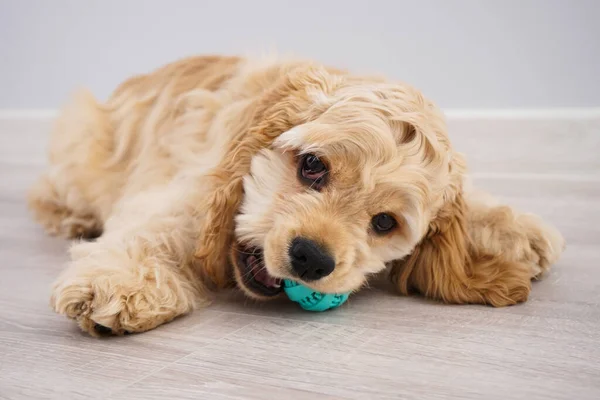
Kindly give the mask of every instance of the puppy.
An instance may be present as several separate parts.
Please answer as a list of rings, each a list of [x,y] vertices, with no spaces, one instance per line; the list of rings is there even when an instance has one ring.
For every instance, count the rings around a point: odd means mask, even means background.
[[[504,306],[526,301],[532,281],[557,260],[564,246],[561,234],[535,216],[521,214],[465,187],[466,169],[463,156],[452,149],[441,111],[418,91],[404,84],[363,76],[305,61],[260,61],[216,56],[188,58],[124,82],[104,104],[82,90],[59,116],[50,143],[50,168],[30,191],[29,204],[34,216],[50,234],[73,238],[101,236],[94,241],[77,241],[70,249],[71,261],[54,286],[50,303],[55,311],[76,321],[89,334],[143,332],[208,303],[212,291],[235,284],[253,299],[267,300],[281,294],[281,279],[290,278],[325,293],[357,291],[374,275],[387,270],[400,295],[415,292],[448,303],[473,303]]]

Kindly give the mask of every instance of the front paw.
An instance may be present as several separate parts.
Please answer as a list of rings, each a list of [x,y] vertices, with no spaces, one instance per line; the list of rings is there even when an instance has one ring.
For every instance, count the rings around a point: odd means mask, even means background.
[[[532,277],[537,278],[550,268],[551,265],[557,262],[565,248],[565,240],[558,230],[544,221],[538,216],[530,214],[524,214],[519,217],[519,222],[524,229],[529,243],[530,253],[530,257],[537,268]]]
[[[75,261],[59,278],[53,288],[51,299],[51,307],[57,312],[77,321],[82,330],[94,336],[109,334],[121,335],[126,333],[147,331],[176,317],[194,309],[195,293],[192,285],[169,267],[157,265],[149,266],[127,257],[107,257],[103,255],[91,255]]]

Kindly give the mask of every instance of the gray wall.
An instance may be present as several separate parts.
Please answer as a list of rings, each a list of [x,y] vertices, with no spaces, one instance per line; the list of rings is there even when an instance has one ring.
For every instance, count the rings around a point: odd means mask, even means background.
[[[130,74],[146,71],[183,56],[200,53],[227,53],[260,54],[274,50],[312,58],[361,72],[379,72],[414,84],[445,108],[492,108],[600,106],[600,0],[417,0],[403,1],[349,0],[343,1],[281,0],[139,1],[129,0],[0,0],[0,108],[56,108],[71,90],[80,85],[88,86],[101,98],[105,98],[116,85]]]

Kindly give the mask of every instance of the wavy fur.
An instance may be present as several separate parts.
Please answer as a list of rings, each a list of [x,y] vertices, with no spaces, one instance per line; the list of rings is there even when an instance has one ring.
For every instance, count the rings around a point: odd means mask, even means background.
[[[476,303],[504,306],[527,300],[531,281],[557,260],[565,243],[558,232],[536,217],[518,213],[476,191],[465,190],[466,167],[462,156],[452,150],[442,113],[414,87],[378,78],[362,77],[306,61],[257,60],[211,56],[183,59],[146,75],[134,77],[123,83],[106,103],[99,103],[90,93],[81,90],[59,116],[50,144],[50,168],[30,191],[29,203],[35,217],[50,233],[72,238],[101,236],[94,242],[75,242],[71,249],[71,261],[53,288],[51,303],[56,311],[76,320],[82,329],[96,336],[100,324],[117,334],[145,331],[208,303],[213,290],[235,283],[252,297],[260,297],[248,289],[234,264],[239,243],[263,247],[265,268],[272,277],[291,278],[287,250],[291,237],[303,235],[324,245],[337,260],[333,274],[308,285],[323,292],[357,291],[374,275],[392,264],[391,277],[402,295],[414,291],[448,303]],[[297,158],[308,151],[318,154],[331,166],[328,186],[320,192],[304,187],[296,178]],[[400,226],[388,235],[375,235],[370,228],[370,218],[381,211],[393,214]]]

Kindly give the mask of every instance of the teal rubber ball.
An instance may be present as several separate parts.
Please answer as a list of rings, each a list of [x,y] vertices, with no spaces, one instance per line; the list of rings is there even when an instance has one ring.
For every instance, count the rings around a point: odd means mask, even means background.
[[[288,280],[283,280],[283,288],[289,299],[299,304],[304,310],[320,312],[339,307],[341,305],[348,299],[350,293],[338,294],[329,294],[317,292],[309,288],[294,281]]]

